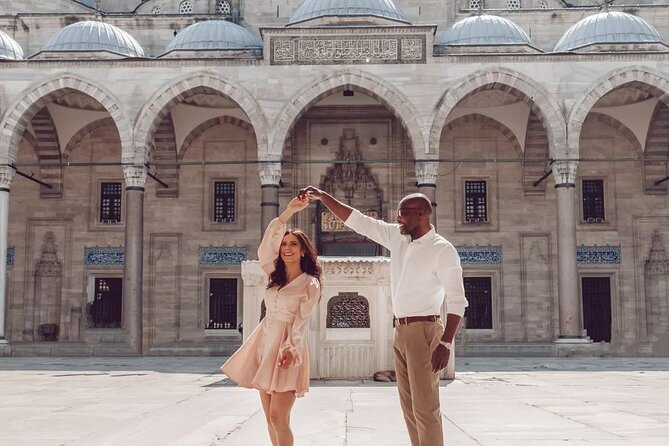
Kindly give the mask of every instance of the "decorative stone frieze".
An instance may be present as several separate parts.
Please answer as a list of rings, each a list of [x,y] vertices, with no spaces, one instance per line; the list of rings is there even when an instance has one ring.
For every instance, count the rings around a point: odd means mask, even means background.
[[[484,265],[486,264],[501,265],[503,258],[502,246],[457,246],[456,248],[460,257],[461,263],[463,265]]]
[[[621,264],[621,245],[592,246],[581,245],[577,247],[577,263],[581,265],[612,264]]]
[[[553,163],[552,169],[555,181],[556,186],[561,185],[571,185],[575,184],[578,165],[578,161],[557,161]]]
[[[384,266],[383,264],[387,262],[389,263],[389,259],[384,257],[370,257],[369,260],[366,258],[355,258],[345,257],[340,261],[337,259],[329,259],[328,262],[324,262],[323,269],[323,274],[326,276],[336,276],[339,278],[343,276],[352,277],[371,275],[378,273]]]
[[[123,266],[124,262],[124,247],[94,247],[92,248],[84,248],[84,264],[88,266]]]
[[[430,184],[436,185],[438,175],[439,167],[439,163],[432,161],[417,161],[416,164],[416,172],[417,182],[419,185]]]
[[[280,182],[282,170],[280,162],[267,162],[259,164],[259,170],[261,185],[274,185],[278,186]]]
[[[143,165],[130,165],[128,166],[124,166],[123,169],[126,184],[126,188],[139,188],[144,189],[147,175],[147,168]]]
[[[248,260],[247,249],[245,248],[231,247],[202,247],[199,251],[199,262],[200,266],[240,265],[242,261]]]

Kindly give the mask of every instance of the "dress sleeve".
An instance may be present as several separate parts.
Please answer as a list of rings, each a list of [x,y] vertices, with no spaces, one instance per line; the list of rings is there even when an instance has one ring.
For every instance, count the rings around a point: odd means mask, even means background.
[[[268,275],[274,271],[275,267],[275,261],[278,257],[282,239],[285,233],[287,225],[279,220],[277,217],[270,222],[265,231],[261,242],[258,249],[258,256],[261,268]]]
[[[279,357],[282,357],[285,352],[289,351],[294,358],[289,367],[296,367],[302,364],[303,360],[301,352],[308,348],[306,344],[304,333],[309,319],[321,296],[321,289],[318,279],[312,277],[307,286],[306,296],[302,298],[288,337],[280,347]]]

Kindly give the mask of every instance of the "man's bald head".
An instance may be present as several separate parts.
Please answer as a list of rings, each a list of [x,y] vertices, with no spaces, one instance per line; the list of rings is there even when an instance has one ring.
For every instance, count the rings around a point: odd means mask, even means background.
[[[399,206],[400,208],[403,205],[409,205],[415,207],[419,209],[426,214],[429,215],[432,213],[432,206],[430,201],[428,197],[421,193],[413,193],[406,196],[400,201]]]

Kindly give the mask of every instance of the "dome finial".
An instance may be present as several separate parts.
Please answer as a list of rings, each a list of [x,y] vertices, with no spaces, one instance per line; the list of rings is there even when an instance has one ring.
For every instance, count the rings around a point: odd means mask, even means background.
[[[608,12],[609,10],[609,5],[613,4],[616,0],[603,0],[602,4],[600,4],[600,9],[604,12]]]
[[[102,21],[102,16],[100,8],[100,0],[95,0],[95,20]]]

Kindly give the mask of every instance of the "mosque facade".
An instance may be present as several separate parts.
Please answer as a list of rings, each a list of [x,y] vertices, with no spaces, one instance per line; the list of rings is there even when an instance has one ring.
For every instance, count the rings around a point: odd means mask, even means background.
[[[244,268],[253,264],[262,231],[303,185],[316,184],[369,215],[393,222],[399,200],[408,193],[423,192],[434,202],[433,225],[459,249],[470,306],[458,338],[459,354],[535,354],[668,355],[669,343],[669,6],[660,1],[607,2],[547,0],[271,0],[168,0],[30,1],[0,4],[0,260],[0,355],[130,355],[227,354],[240,344],[248,320],[262,314],[262,303],[244,278]],[[388,305],[372,300],[389,298],[373,288],[386,286],[383,248],[353,233],[325,209],[314,204],[291,223],[307,232],[328,265],[324,281],[337,284],[336,292],[324,293],[312,331],[327,345],[373,341],[375,326],[392,323]]]

